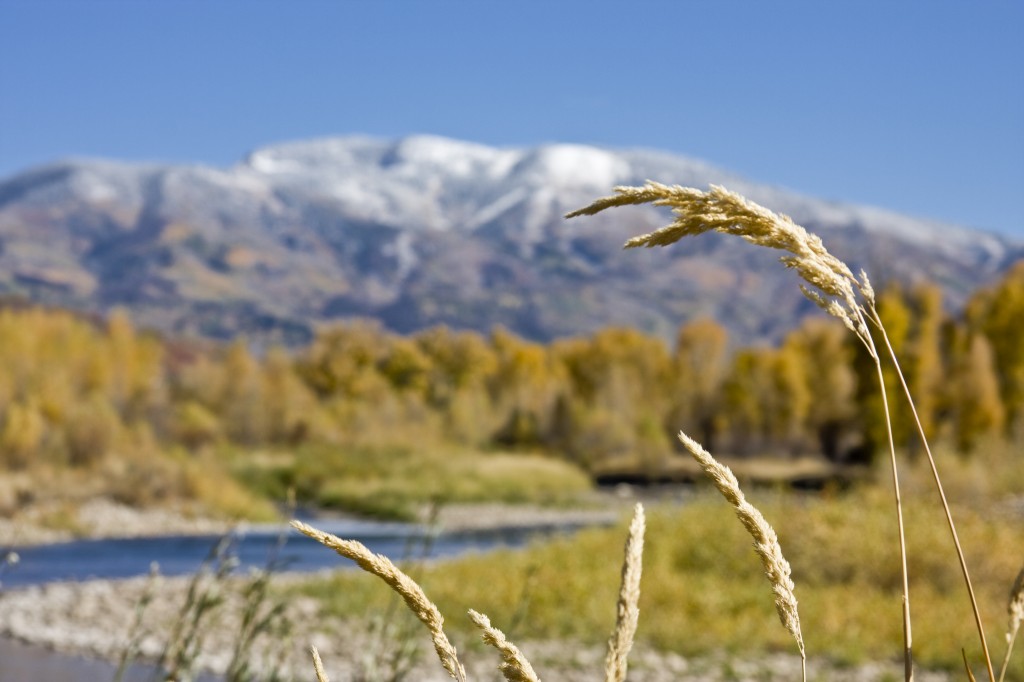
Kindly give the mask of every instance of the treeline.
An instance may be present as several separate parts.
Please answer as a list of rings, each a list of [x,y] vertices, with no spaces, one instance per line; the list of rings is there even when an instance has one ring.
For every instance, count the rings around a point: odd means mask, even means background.
[[[834,461],[867,460],[884,440],[875,371],[851,333],[827,319],[809,319],[776,347],[732,348],[726,331],[710,319],[683,324],[673,347],[633,329],[609,328],[591,336],[537,344],[496,328],[490,335],[436,328],[401,337],[363,320],[323,330],[312,345],[294,354],[276,348],[257,356],[241,340],[226,347],[169,340],[137,331],[121,312],[100,323],[59,311],[8,308],[0,312],[0,461],[9,469],[37,464],[87,466],[115,454],[176,448],[187,452],[230,445],[240,448],[288,448],[311,442],[353,447],[424,443],[551,452],[590,468],[612,458],[654,468],[676,451],[674,433],[683,428],[720,454],[821,454]],[[938,287],[890,288],[880,295],[879,308],[930,436],[948,439],[966,453],[988,436],[1024,440],[1024,262],[996,285],[974,295],[960,319],[945,315]],[[885,374],[896,413],[896,439],[913,449],[913,428],[894,371]]]

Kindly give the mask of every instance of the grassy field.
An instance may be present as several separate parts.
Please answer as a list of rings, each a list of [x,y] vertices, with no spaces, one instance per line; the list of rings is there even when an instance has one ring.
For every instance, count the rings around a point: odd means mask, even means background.
[[[892,660],[894,677],[901,671],[901,577],[891,494],[882,470],[875,481],[842,493],[800,494],[780,490],[756,490],[749,496],[776,529],[792,568],[809,655],[845,662]],[[694,656],[717,650],[753,657],[760,653],[795,650],[791,638],[779,624],[759,563],[750,547],[750,540],[720,497],[708,490],[689,504],[654,508],[649,512],[638,641],[653,647]],[[485,613],[529,654],[529,640],[567,639],[589,644],[603,643],[613,624],[625,527],[586,531],[572,537],[541,543],[525,551],[505,551],[417,568],[421,584],[447,617],[446,626],[459,644],[475,639],[473,625],[463,615],[469,607]],[[1003,657],[1007,594],[1024,557],[1024,518],[1011,510],[1011,492],[1024,490],[1024,472],[1014,464],[1014,453],[1005,450],[969,461],[941,457],[962,541],[972,573],[994,657]],[[980,654],[969,606],[937,501],[930,498],[926,471],[920,464],[905,472],[905,488],[916,501],[905,505],[916,662],[920,666],[962,671],[961,647],[976,662]],[[331,578],[310,580],[297,590],[320,598],[331,612],[360,621],[384,611],[395,596],[371,576],[348,571]],[[1007,679],[1024,679],[1023,656],[1010,667]]]
[[[491,502],[560,507],[579,504],[594,488],[585,472],[569,462],[542,455],[474,450],[432,445],[417,450],[407,446],[349,447],[310,444],[288,449],[246,450],[228,447],[190,452],[175,447],[159,453],[145,452],[79,467],[41,466],[9,475],[0,480],[0,513],[19,524],[72,535],[89,535],[97,530],[80,518],[80,509],[99,499],[139,510],[173,509],[189,518],[229,521],[285,522],[284,508],[292,490],[299,505],[389,520],[416,520],[434,505]]]
[[[580,469],[563,460],[520,453],[485,452],[435,446],[419,449],[401,446],[382,448],[343,448],[309,445],[289,451],[237,454],[231,467],[237,479],[262,498],[284,500],[290,487],[299,502],[323,508],[343,510],[386,519],[413,520],[422,509],[432,503],[493,502],[562,505],[572,503],[591,488],[591,481]]]

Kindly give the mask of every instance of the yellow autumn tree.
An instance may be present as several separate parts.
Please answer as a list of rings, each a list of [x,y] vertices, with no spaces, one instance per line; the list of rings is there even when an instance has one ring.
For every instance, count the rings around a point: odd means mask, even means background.
[[[967,321],[971,327],[984,333],[991,346],[998,373],[1000,393],[1006,412],[1007,434],[1019,443],[1024,441],[1024,341],[1024,259],[1014,265],[1000,281],[991,287],[979,291],[969,302],[967,308]]]
[[[916,404],[917,412],[926,435],[931,440],[938,431],[939,414],[942,406],[946,383],[946,370],[942,353],[942,332],[945,316],[943,311],[942,290],[934,284],[926,283],[913,288],[910,297],[910,304],[914,311],[913,332],[906,363],[908,383]]]
[[[995,357],[992,346],[984,334],[975,332],[961,332],[957,361],[951,382],[953,396],[954,434],[957,447],[964,452],[970,452],[982,438],[996,436],[1004,426],[1005,410],[999,393],[999,383],[995,367]]]
[[[545,440],[550,428],[554,404],[558,397],[561,384],[564,380],[561,366],[556,363],[543,345],[522,339],[499,327],[492,332],[490,341],[496,360],[496,366],[490,381],[493,408],[500,416],[501,424],[494,436],[497,442],[510,445],[538,446]]]
[[[672,378],[670,388],[671,405],[667,420],[671,429],[695,434],[708,449],[715,449],[718,435],[723,425],[722,402],[723,384],[728,366],[728,331],[710,318],[701,318],[682,326],[679,330],[672,359]]]
[[[808,401],[805,419],[805,433],[817,443],[818,449],[828,460],[835,461],[842,459],[845,450],[854,444],[856,426],[853,422],[857,410],[855,400],[857,380],[853,367],[854,350],[848,342],[848,332],[839,324],[831,320],[813,318],[807,320],[796,330],[788,335],[783,345],[786,351],[799,358]]]

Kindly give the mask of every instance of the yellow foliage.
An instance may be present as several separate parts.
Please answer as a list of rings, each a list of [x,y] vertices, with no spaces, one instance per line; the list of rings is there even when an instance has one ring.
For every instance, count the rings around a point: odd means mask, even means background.
[[[121,423],[111,404],[98,395],[94,395],[83,402],[75,405],[70,411],[64,430],[68,458],[72,465],[85,465],[94,463],[108,454],[116,442],[121,430]]]
[[[39,452],[43,439],[46,426],[44,418],[38,408],[31,404],[14,404],[8,408],[2,432],[0,432],[0,452],[8,466],[17,468],[27,466]]]
[[[175,412],[173,431],[176,439],[188,447],[194,448],[214,442],[220,438],[222,432],[220,423],[216,415],[199,403],[194,401],[189,401],[178,406]]]
[[[1019,441],[1024,439],[1024,345],[1021,341],[1024,336],[1024,259],[1013,267],[1002,280],[990,288],[978,292],[967,305],[968,325],[984,333],[991,344],[999,379],[1001,399],[1007,410],[1009,433]]]

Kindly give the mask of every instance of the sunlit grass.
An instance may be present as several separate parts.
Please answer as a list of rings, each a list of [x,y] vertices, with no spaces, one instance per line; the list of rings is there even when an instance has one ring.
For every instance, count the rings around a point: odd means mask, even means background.
[[[889,659],[898,671],[902,652],[900,559],[895,547],[891,496],[884,484],[864,486],[846,493],[805,495],[786,492],[756,491],[750,496],[775,527],[793,568],[809,656],[825,656],[844,664]],[[779,626],[771,600],[765,598],[761,569],[745,533],[720,498],[702,494],[684,506],[655,508],[649,515],[638,640],[654,648],[695,656],[721,651],[747,656],[793,649],[788,633]],[[612,621],[624,528],[585,531],[574,536],[540,543],[525,551],[502,551],[424,566],[421,583],[448,619],[447,627],[465,642],[473,637],[470,621],[456,616],[471,607],[485,613],[523,643],[529,656],[529,640],[567,639],[590,645],[602,644]],[[961,647],[976,661],[981,656],[968,603],[952,597],[962,584],[958,568],[949,555],[947,530],[935,522],[935,509],[922,503],[908,506],[906,517],[914,616],[915,658],[923,666],[962,670]],[[996,634],[1004,627],[1007,592],[1019,568],[1024,540],[1024,525],[974,505],[957,507],[962,542],[973,569],[984,620]],[[299,589],[320,598],[329,612],[356,619],[383,609],[392,595],[360,573],[346,572],[328,579],[312,579]],[[1024,674],[1020,660],[1008,672],[1009,680]],[[1001,638],[992,637],[993,652],[1001,657]]]
[[[272,499],[283,499],[291,487],[300,503],[384,518],[410,520],[416,518],[419,510],[432,503],[495,502],[558,505],[573,502],[592,487],[590,480],[581,470],[569,463],[548,457],[475,451],[451,447],[430,446],[419,450],[403,446],[372,448],[343,448],[327,446],[304,446],[290,453],[262,456],[239,456],[234,467],[236,475],[258,493]]]

